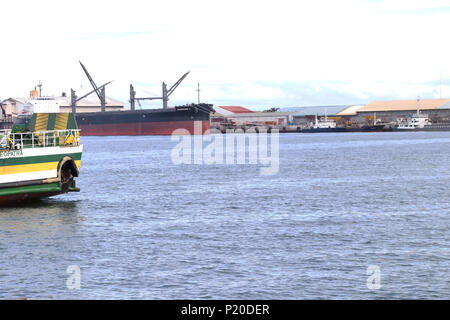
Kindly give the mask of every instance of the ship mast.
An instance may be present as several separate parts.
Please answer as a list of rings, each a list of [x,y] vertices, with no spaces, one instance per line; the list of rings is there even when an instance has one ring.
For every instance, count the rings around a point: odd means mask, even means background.
[[[37,86],[39,89],[39,97],[43,96],[42,95],[42,84],[40,80]]]
[[[188,71],[169,89],[167,90],[166,84],[163,81],[163,108],[166,109],[168,108],[168,103],[169,97],[173,92],[185,78],[190,72],[191,71]]]
[[[417,116],[419,116],[420,112],[420,96],[418,96],[417,99]]]
[[[139,104],[139,101],[148,100],[156,100],[160,99],[163,100],[163,109],[167,109],[168,107],[168,103],[169,97],[180,84],[184,79],[190,72],[191,71],[187,71],[174,85],[168,89],[167,90],[167,85],[164,81],[162,84],[162,96],[160,97],[150,97],[136,98],[136,93],[132,84],[130,84],[130,104],[131,110],[135,110],[135,104],[136,100]]]

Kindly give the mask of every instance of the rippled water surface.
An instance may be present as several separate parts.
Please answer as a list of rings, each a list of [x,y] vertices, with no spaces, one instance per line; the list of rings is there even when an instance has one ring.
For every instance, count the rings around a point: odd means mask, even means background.
[[[0,298],[151,299],[210,299],[309,299],[313,298],[358,299],[450,298],[450,132],[394,132],[390,133],[280,134],[280,172],[273,176],[260,176],[260,165],[174,165],[170,155],[175,143],[168,137],[85,137],[81,174],[77,181],[82,192],[57,197],[17,208],[0,208]],[[79,265],[81,272],[81,290],[69,290],[66,286],[68,265]],[[368,290],[366,269],[370,265],[380,266],[381,274],[381,289]]]

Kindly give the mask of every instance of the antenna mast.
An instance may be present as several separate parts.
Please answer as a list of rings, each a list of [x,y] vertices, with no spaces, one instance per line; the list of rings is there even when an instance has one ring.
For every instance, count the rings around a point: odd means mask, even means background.
[[[40,80],[38,84],[39,85],[37,85],[39,89],[39,97],[43,96],[42,95],[42,84]]]
[[[418,96],[417,99],[417,115],[419,115],[420,111],[420,96]]]

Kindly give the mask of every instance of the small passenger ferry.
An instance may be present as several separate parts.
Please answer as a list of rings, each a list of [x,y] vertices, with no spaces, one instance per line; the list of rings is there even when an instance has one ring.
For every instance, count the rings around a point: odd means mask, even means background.
[[[74,178],[78,177],[83,146],[80,141],[80,131],[77,126],[76,119],[72,113],[60,113],[58,102],[49,98],[35,98],[31,104],[34,109],[34,113],[17,117],[11,130],[0,132],[0,205],[12,204],[31,199],[48,197],[69,192],[79,191],[75,184]]]

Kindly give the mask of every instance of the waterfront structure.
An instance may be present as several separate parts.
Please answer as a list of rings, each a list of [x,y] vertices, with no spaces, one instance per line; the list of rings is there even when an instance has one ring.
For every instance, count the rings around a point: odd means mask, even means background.
[[[283,108],[282,111],[294,111],[294,122],[302,126],[307,126],[314,121],[316,114],[320,117],[327,114],[330,119],[334,120],[339,124],[352,127],[365,125],[374,123],[374,116],[376,115],[377,120],[382,123],[395,125],[402,120],[406,121],[414,115],[417,111],[417,99],[412,100],[373,101],[365,105],[316,106],[308,107]],[[432,123],[438,125],[450,124],[450,99],[420,99],[420,109],[425,111]]]
[[[387,123],[390,122],[398,122],[399,118],[405,120],[411,117],[417,112],[417,99],[412,100],[401,100],[379,101],[374,101],[369,103],[358,110],[357,113],[352,120],[356,122],[363,122],[365,118],[376,112],[378,118]],[[450,99],[420,99],[420,109],[426,113],[432,123],[436,124],[445,123],[450,123]]]
[[[252,112],[250,113],[239,113],[227,116],[227,119],[231,121],[237,125],[257,125],[278,126],[285,126],[291,124],[293,121],[293,112]]]
[[[216,113],[225,116],[231,116],[236,114],[247,113],[254,113],[254,111],[244,107],[240,106],[216,106],[215,109]]]
[[[0,114],[0,120],[6,117],[13,119],[22,114],[28,114],[33,111],[27,111],[27,105],[30,100],[30,97],[12,97],[4,100],[2,103],[4,113]],[[101,105],[96,95],[93,93],[77,103],[77,111],[84,113],[97,112],[101,111]],[[60,112],[71,112],[71,98],[64,93],[60,96],[53,97],[51,98],[59,102]],[[124,103],[106,96],[106,111],[120,111],[124,110]]]
[[[293,113],[293,122],[303,127],[310,127],[311,123],[315,123],[316,115],[318,118],[327,116],[330,121],[335,121],[337,124],[342,125],[346,122],[350,121],[350,116],[356,114],[356,112],[348,113],[348,112],[342,115],[340,113],[352,107],[351,106],[345,105],[331,105],[329,106],[318,106],[296,107],[292,107],[282,108],[281,111]]]
[[[282,131],[291,130],[297,130],[297,126],[293,127],[294,121],[292,112],[257,112],[241,106],[219,106],[215,108],[215,112],[211,117],[211,127],[218,130],[223,131],[227,129],[241,129],[245,131],[251,128],[265,128],[269,129],[276,128]]]

